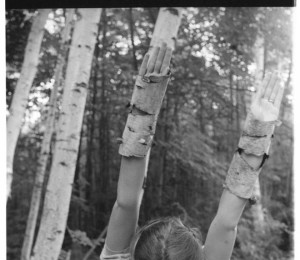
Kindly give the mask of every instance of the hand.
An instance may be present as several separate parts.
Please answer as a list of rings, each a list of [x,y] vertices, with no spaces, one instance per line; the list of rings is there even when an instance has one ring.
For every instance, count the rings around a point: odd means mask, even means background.
[[[167,74],[169,69],[169,66],[172,54],[172,50],[169,46],[168,48],[166,43],[162,43],[162,44],[159,48],[159,46],[154,47],[153,51],[151,53],[151,57],[149,53],[147,53],[144,58],[141,66],[139,71],[139,75],[144,76],[144,75],[148,76],[149,74],[157,76],[163,76]]]
[[[280,107],[284,91],[284,87],[283,82],[278,75],[278,73],[267,74],[264,79],[261,85],[258,90],[254,95],[250,109],[255,119],[262,121],[273,121],[278,119]]]

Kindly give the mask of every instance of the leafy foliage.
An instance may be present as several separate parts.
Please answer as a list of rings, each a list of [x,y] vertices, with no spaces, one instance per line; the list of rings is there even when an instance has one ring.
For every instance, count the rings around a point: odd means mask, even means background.
[[[73,242],[76,243],[78,243],[85,246],[87,245],[89,246],[93,246],[93,242],[87,237],[86,232],[85,232],[78,230],[72,230],[68,229],[68,233],[69,232]]]

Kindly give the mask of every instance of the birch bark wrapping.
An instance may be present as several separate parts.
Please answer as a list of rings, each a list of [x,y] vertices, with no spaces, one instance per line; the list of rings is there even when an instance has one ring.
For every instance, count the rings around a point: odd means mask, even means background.
[[[252,154],[258,156],[260,156],[268,153],[271,142],[271,137],[273,134],[275,126],[281,125],[279,120],[271,121],[260,121],[255,119],[251,113],[250,113],[247,118],[244,131],[242,136],[239,142],[238,147],[243,150],[246,154]],[[242,198],[249,199],[253,196],[254,188],[260,172],[262,167],[255,169],[248,164],[246,160],[243,159],[239,152],[235,152],[234,156],[228,171],[225,182],[225,187],[237,196]]]
[[[154,134],[159,113],[166,90],[171,73],[170,72],[164,76],[159,76],[152,74],[145,76],[139,75],[136,80],[132,97],[130,104],[130,110],[122,137],[121,143],[119,149],[119,154],[128,157],[132,156],[139,157],[145,157],[152,144]]]

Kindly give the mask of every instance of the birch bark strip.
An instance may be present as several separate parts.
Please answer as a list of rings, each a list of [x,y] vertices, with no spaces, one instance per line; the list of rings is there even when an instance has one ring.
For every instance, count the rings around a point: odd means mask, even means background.
[[[166,42],[168,47],[171,47],[174,51],[178,30],[180,25],[183,9],[184,8],[160,8],[153,34],[150,44],[149,51],[150,53],[154,46],[160,46],[162,42]],[[145,178],[147,175],[147,171],[149,160],[151,149],[150,147],[146,156],[146,165]],[[133,97],[137,97],[139,95],[137,91],[136,86],[133,91]],[[161,173],[159,182],[163,182],[163,173]],[[140,197],[140,203],[143,196],[143,190]],[[153,100],[154,102],[157,100]]]
[[[44,34],[44,27],[47,19],[51,9],[39,9],[37,15],[34,19],[28,39],[25,51],[25,54],[20,76],[16,86],[11,105],[9,111],[9,116],[7,120],[7,157],[6,161],[7,167],[7,200],[10,195],[11,189],[11,185],[13,178],[13,162],[15,150],[17,142],[22,125],[22,121],[26,108],[28,100],[28,96],[37,70],[37,66],[39,61],[39,54],[42,41]]]
[[[74,9],[68,9],[67,11],[65,27],[62,32],[61,48],[58,55],[58,59],[57,63],[54,77],[55,81],[50,97],[49,106],[49,113],[46,122],[46,128],[43,139],[41,151],[39,159],[38,166],[35,179],[35,184],[33,189],[30,207],[24,239],[22,248],[21,257],[22,260],[29,260],[31,252],[34,236],[38,214],[40,206],[40,202],[47,164],[50,152],[51,141],[54,130],[55,114],[58,88],[61,83],[62,72],[65,63],[65,59],[68,47],[67,43],[70,35],[74,13]]]
[[[257,86],[259,85],[263,78],[264,70],[264,41],[263,37],[258,35],[255,43],[254,50],[254,59],[256,63],[255,79],[256,85]],[[259,179],[257,179],[254,189],[253,194],[258,199],[255,205],[254,204],[251,208],[254,224],[255,229],[262,231],[263,231],[264,222],[264,218],[263,207],[261,201],[261,191],[260,186]]]
[[[68,61],[66,75],[65,86],[62,103],[62,109],[59,121],[59,126],[50,175],[46,193],[41,222],[33,254],[32,260],[53,260],[58,258],[62,244],[65,232],[73,183],[79,145],[80,133],[82,125],[84,109],[86,101],[87,91],[87,85],[89,80],[93,54],[96,41],[97,32],[102,9],[77,9],[77,15],[78,19],[75,24],[71,46]]]

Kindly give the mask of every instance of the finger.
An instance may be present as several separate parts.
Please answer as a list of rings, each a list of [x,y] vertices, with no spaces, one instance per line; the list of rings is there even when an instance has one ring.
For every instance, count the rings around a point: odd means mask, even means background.
[[[279,110],[282,101],[284,90],[284,88],[285,90],[284,85],[282,81],[279,85],[280,85],[280,87],[276,96],[275,99],[274,103],[275,107],[277,107]]]
[[[172,55],[172,50],[171,48],[167,48],[164,58],[161,68],[160,74],[161,73],[162,75],[166,75],[167,74],[171,59]]]
[[[158,56],[156,60],[154,71],[154,72],[158,73],[160,72],[163,61],[165,54],[167,46],[167,44],[166,43],[162,43],[162,45],[159,52]]]
[[[274,73],[273,72],[270,80],[271,81],[269,81],[265,91],[264,96],[263,98],[269,100],[273,89],[276,84],[277,79],[277,75]]]
[[[272,74],[267,73],[269,74],[266,74],[262,82],[258,88],[258,89],[255,95],[254,99],[261,99],[263,96],[265,92],[265,90],[267,86],[269,81],[270,81],[271,75]]]
[[[146,73],[147,69],[147,65],[150,55],[148,52],[144,57],[144,58],[139,71],[139,75],[144,76]]]
[[[277,80],[275,85],[273,89],[269,99],[273,101],[274,102],[276,97],[281,85],[280,83],[280,79],[277,75]]]
[[[147,73],[152,73],[155,66],[155,64],[160,48],[159,46],[155,46],[153,50],[150,57],[148,66],[147,71]]]

